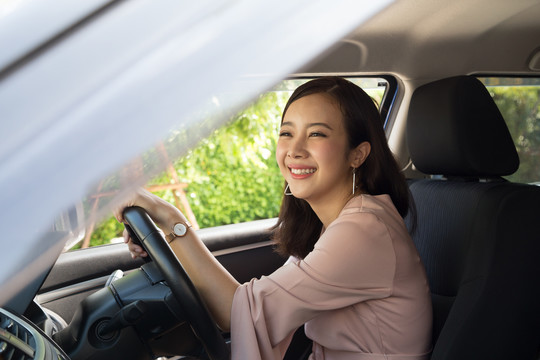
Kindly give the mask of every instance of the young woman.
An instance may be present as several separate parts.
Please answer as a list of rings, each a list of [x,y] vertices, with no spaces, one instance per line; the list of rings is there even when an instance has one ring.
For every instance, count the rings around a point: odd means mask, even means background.
[[[289,262],[269,276],[241,285],[219,264],[192,230],[180,239],[172,240],[171,246],[204,299],[221,329],[231,331],[232,359],[282,359],[295,329],[305,323],[306,335],[313,340],[313,351],[310,359],[427,359],[430,351],[432,313],[429,290],[424,269],[403,220],[410,206],[408,188],[388,146],[379,114],[371,98],[361,89],[347,80],[335,76],[313,80],[301,86],[293,93],[284,110],[276,154],[276,159],[286,183],[280,215],[274,232],[279,251],[290,256]],[[185,223],[187,219],[174,206],[146,192],[140,192],[128,205],[143,206],[167,235],[176,222]],[[146,256],[141,248],[131,243],[126,235],[133,256]]]

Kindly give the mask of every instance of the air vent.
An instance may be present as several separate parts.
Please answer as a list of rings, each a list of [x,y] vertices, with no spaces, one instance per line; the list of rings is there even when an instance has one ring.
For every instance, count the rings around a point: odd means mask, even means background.
[[[25,326],[20,323],[18,318],[11,316],[4,311],[0,311],[0,359],[5,360],[26,360],[35,358],[36,348],[36,342],[35,337]]]

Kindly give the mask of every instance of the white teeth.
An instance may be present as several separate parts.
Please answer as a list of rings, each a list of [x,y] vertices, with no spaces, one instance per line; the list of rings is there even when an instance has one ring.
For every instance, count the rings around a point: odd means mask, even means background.
[[[316,169],[296,169],[292,168],[290,169],[293,174],[300,175],[315,173]]]

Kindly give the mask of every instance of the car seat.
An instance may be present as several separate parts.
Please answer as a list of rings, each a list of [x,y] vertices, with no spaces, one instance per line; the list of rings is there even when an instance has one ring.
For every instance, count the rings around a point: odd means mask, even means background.
[[[429,178],[409,181],[409,185],[417,210],[417,225],[412,236],[426,268],[432,295],[434,316],[432,360],[537,359],[540,345],[540,187],[506,181],[502,176],[512,174],[519,166],[519,158],[505,122],[488,91],[479,80],[471,76],[458,76],[433,82],[420,87],[412,94],[407,121],[407,140],[412,163]]]

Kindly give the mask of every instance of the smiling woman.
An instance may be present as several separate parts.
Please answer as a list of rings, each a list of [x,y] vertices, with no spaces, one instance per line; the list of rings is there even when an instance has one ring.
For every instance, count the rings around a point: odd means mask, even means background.
[[[326,78],[310,82],[299,87],[292,95],[285,107],[283,121],[276,156],[283,176],[293,187],[303,186],[306,191],[312,191],[317,178],[324,188],[319,189],[319,196],[325,197],[311,202],[306,207],[306,202],[297,198],[308,200],[301,192],[293,197],[283,197],[281,214],[277,226],[280,250],[285,254],[303,257],[310,252],[323,227],[328,225],[318,216],[312,216],[313,206],[325,209],[330,219],[335,218],[344,205],[357,190],[374,195],[389,194],[401,215],[406,216],[409,209],[409,196],[403,177],[387,144],[380,117],[373,100],[368,94],[350,82],[339,78]],[[321,169],[319,178],[315,175],[299,176],[287,169],[301,166],[305,168],[308,161],[312,162],[319,157],[328,165]],[[295,224],[302,222],[311,225],[300,228]],[[305,146],[313,147],[314,154],[308,150]],[[329,209],[329,204],[336,204],[334,209]],[[341,170],[333,168],[341,164]],[[280,231],[287,235],[281,238]],[[311,215],[305,220],[306,213]],[[303,123],[305,129],[300,128]],[[303,209],[299,213],[296,209]],[[303,179],[312,181],[299,181]],[[293,137],[296,130],[297,136]]]
[[[277,359],[283,356],[296,329],[303,324],[314,345],[310,359],[317,360],[326,358],[347,359],[367,354],[373,359],[385,359],[388,354],[403,356],[409,359],[426,359],[430,350],[431,330],[431,306],[425,271],[403,221],[410,200],[407,186],[387,145],[382,122],[373,100],[357,86],[340,77],[324,77],[304,83],[292,94],[285,108],[275,157],[283,176],[290,185],[291,195],[285,194],[275,234],[283,253],[292,257],[286,264],[268,276],[241,284],[218,262],[191,228],[178,233],[175,227],[187,224],[185,216],[169,203],[145,191],[137,192],[115,215],[123,222],[122,208],[132,206],[142,206],[167,236],[168,242],[202,296],[221,329],[231,332],[232,358],[237,359]],[[133,256],[148,256],[139,245],[134,244],[129,233],[124,233]],[[302,252],[289,251],[300,248]]]
[[[322,94],[315,94],[295,101],[286,111],[281,127],[279,140],[277,145],[276,158],[282,174],[288,184],[290,190],[295,197],[302,198],[313,203],[330,203],[329,199],[340,199],[345,202],[350,195],[350,183],[347,179],[352,172],[350,168],[353,154],[348,152],[347,135],[341,117],[339,106],[329,97]],[[354,167],[358,167],[369,153],[369,149],[365,149],[364,153],[358,155],[362,157]]]
[[[409,194],[405,181],[387,145],[380,116],[372,99],[356,85],[340,77],[323,77],[303,84],[292,94],[285,108],[276,153],[276,158],[287,186],[274,236],[282,253],[291,257],[288,263],[266,278],[255,280],[238,287],[233,300],[231,318],[233,354],[238,358],[261,359],[279,358],[288,345],[292,332],[304,323],[307,336],[314,341],[310,359],[352,359],[367,354],[373,359],[385,359],[388,353],[410,359],[427,359],[430,350],[431,326],[430,300],[425,271],[403,221],[408,210]]]

